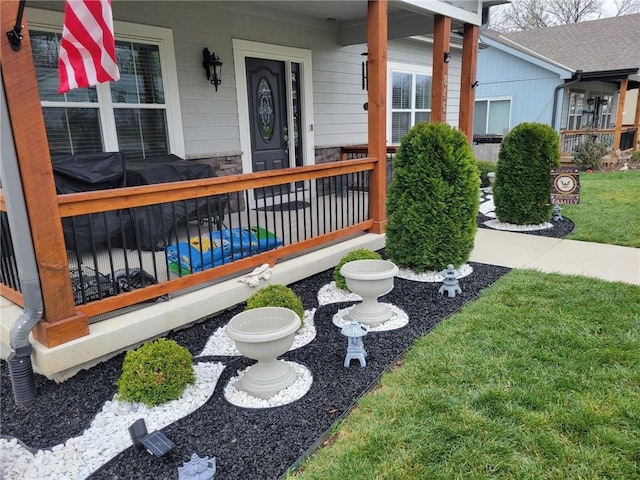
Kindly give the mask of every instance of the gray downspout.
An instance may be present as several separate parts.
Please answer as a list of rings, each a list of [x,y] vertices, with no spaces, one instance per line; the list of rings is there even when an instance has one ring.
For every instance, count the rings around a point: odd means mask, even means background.
[[[43,310],[43,301],[31,234],[18,164],[2,79],[0,87],[0,123],[1,127],[0,158],[0,177],[7,207],[8,220],[13,242],[14,251],[24,303],[23,312],[13,324],[10,334],[11,353],[8,358],[8,364],[16,405],[26,404],[34,400],[36,395],[35,378],[31,358],[32,347],[29,341],[29,333],[42,318]]]
[[[556,127],[556,116],[557,108],[558,94],[559,90],[564,88],[575,84],[581,82],[583,70],[577,70],[575,73],[575,78],[568,82],[559,85],[555,87],[554,91],[553,104],[552,116],[551,125],[554,130],[558,130]]]

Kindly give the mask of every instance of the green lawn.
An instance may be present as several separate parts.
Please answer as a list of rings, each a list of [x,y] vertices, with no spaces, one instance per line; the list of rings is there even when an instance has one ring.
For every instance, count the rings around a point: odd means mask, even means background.
[[[561,479],[640,479],[640,287],[579,277],[544,274],[531,271],[513,271],[484,292],[482,296],[418,341],[408,351],[400,367],[384,375],[378,388],[361,399],[357,407],[335,431],[327,446],[319,450],[291,477],[298,479],[398,479],[466,479]],[[595,176],[585,182],[585,189],[605,181]]]
[[[463,480],[473,479],[554,480],[640,479],[640,287],[580,277],[544,274],[530,271],[514,271],[498,281],[478,299],[414,344],[398,368],[385,375],[374,391],[365,396],[342,424],[336,425],[327,445],[316,452],[300,469],[289,476],[298,479],[393,479]],[[563,207],[563,214],[575,222],[575,231],[567,238],[640,248],[640,171],[581,174],[581,205]]]
[[[581,193],[581,204],[573,206],[567,205],[563,207],[562,213],[575,222],[576,226],[574,231],[566,238],[570,239],[627,246],[640,248],[640,171],[631,170],[627,172],[620,172],[580,173]]]

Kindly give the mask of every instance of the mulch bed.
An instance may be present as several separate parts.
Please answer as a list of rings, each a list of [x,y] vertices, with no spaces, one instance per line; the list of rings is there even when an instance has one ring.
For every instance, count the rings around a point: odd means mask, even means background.
[[[163,429],[163,433],[176,445],[175,449],[160,459],[145,453],[137,453],[130,447],[91,475],[90,479],[177,479],[177,469],[195,453],[217,459],[217,478],[244,480],[278,478],[315,448],[332,425],[347,413],[357,400],[374,386],[383,372],[390,368],[414,341],[478,296],[482,291],[508,272],[507,268],[471,263],[475,272],[459,281],[463,293],[451,298],[438,294],[440,283],[424,283],[396,278],[394,290],[379,300],[397,306],[409,314],[409,325],[397,330],[368,334],[364,339],[367,352],[367,366],[363,369],[354,360],[349,368],[342,367],[346,350],[346,339],[332,323],[333,314],[353,303],[340,303],[318,306],[317,291],[332,280],[332,269],[289,285],[302,299],[305,309],[318,308],[314,317],[318,337],[308,345],[286,354],[281,358],[303,364],[313,372],[314,380],[311,389],[303,398],[289,405],[268,409],[245,409],[233,406],[224,399],[223,390],[229,379],[252,362],[244,357],[203,357],[199,361],[222,361],[226,367],[211,398],[201,408]],[[32,406],[20,407],[15,406],[6,361],[1,363],[0,382],[2,436],[17,438],[31,449],[50,448],[82,433],[102,407],[116,392],[115,382],[120,375],[124,353],[58,384],[41,376],[36,377],[37,398]],[[243,304],[184,329],[170,333],[168,337],[187,347],[194,356],[199,354],[210,335],[243,309]],[[526,233],[558,237],[573,230],[573,222],[567,219],[552,230]]]

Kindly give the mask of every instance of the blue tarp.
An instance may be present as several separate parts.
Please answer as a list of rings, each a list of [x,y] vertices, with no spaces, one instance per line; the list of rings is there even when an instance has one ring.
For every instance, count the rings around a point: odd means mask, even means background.
[[[237,228],[215,231],[205,235],[190,238],[188,242],[180,242],[165,248],[170,267],[174,272],[178,273],[178,265],[182,274],[197,272],[238,259],[243,258],[275,248],[283,245],[282,240],[266,230],[252,226],[250,230]]]

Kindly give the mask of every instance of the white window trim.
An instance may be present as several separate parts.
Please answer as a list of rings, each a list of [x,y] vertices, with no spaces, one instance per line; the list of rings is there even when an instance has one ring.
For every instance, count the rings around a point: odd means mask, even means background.
[[[301,64],[300,80],[301,90],[302,128],[300,133],[302,137],[304,152],[303,156],[305,165],[311,165],[315,163],[315,145],[312,119],[313,113],[312,55],[310,50],[243,40],[232,38],[236,85],[243,173],[252,173],[251,143],[245,57],[253,57]],[[290,88],[287,88],[287,102],[290,107],[292,102]],[[288,125],[293,125],[293,112],[289,111]],[[287,85],[291,85],[290,70],[287,68]],[[293,162],[294,149],[290,148],[290,162]]]
[[[113,20],[116,40],[127,40],[136,42],[157,44],[159,48],[160,58],[165,96],[167,131],[167,137],[169,144],[169,152],[184,159],[185,155],[184,135],[181,110],[172,30],[167,28],[117,21]],[[115,122],[112,115],[105,115],[103,110],[111,107],[110,95],[106,95],[107,89],[98,84],[99,105],[105,107],[99,109],[105,151],[117,150],[117,139]],[[34,30],[52,31],[61,34],[64,17],[63,13],[37,9],[27,7],[26,11],[29,19],[29,29]]]
[[[584,120],[582,110],[574,114],[571,114],[571,101],[573,94],[580,95],[584,95],[583,108],[585,107],[588,99],[587,92],[584,90],[576,90],[568,89],[568,95],[567,116],[564,129],[566,130],[579,130],[584,128],[583,121]],[[573,116],[574,119],[580,118],[581,128],[577,129],[575,128],[569,129],[569,125]],[[575,125],[575,119],[574,123]]]
[[[474,101],[474,110],[476,102],[487,101],[489,107],[491,102],[502,101],[509,100],[509,117],[508,128],[509,132],[512,128],[513,110],[514,101],[512,96],[501,96],[497,97],[488,97],[476,98]],[[489,120],[490,108],[487,108],[487,116],[485,125],[488,127]],[[502,134],[502,132],[499,133]]]
[[[387,97],[388,101],[387,116],[387,136],[390,144],[397,145],[400,143],[395,144],[391,143],[392,135],[392,116],[393,110],[392,105],[393,83],[393,73],[408,73],[414,75],[424,75],[431,77],[433,82],[432,66],[401,63],[395,62],[387,62]],[[413,82],[412,91],[415,92],[415,76],[413,76]],[[416,109],[412,107],[412,112]]]

